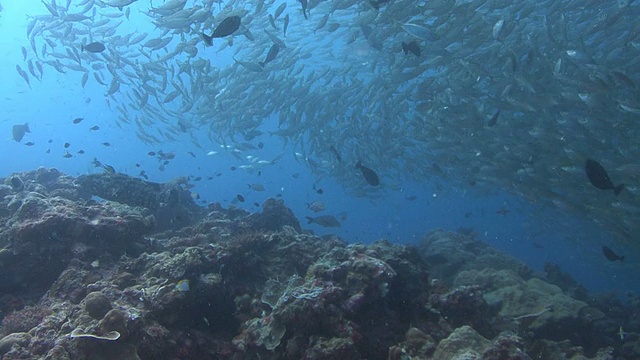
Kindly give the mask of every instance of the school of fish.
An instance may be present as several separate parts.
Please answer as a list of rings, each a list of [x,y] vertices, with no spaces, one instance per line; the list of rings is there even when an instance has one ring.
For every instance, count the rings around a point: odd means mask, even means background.
[[[269,134],[282,138],[318,177],[333,177],[357,195],[378,198],[388,189],[399,189],[403,181],[441,178],[453,186],[503,190],[549,207],[580,214],[615,233],[618,240],[637,240],[640,186],[640,24],[640,4],[632,0],[601,1],[597,0],[397,0],[385,1],[327,0],[181,0],[153,1],[140,13],[147,0],[43,0],[43,14],[30,17],[27,33],[29,44],[22,48],[25,63],[15,67],[27,84],[44,76],[46,68],[62,73],[81,73],[79,87],[95,81],[105,88],[105,97],[115,106],[117,126],[135,130],[139,139],[148,145],[190,141],[199,148],[212,148],[194,135],[206,133],[211,142],[225,146],[264,135],[260,125],[274,114],[279,121]],[[584,170],[587,159],[596,159],[606,181],[626,184],[619,194],[590,185]],[[225,54],[234,61],[219,67],[213,60]],[[134,30],[140,22],[155,30],[141,33]]]

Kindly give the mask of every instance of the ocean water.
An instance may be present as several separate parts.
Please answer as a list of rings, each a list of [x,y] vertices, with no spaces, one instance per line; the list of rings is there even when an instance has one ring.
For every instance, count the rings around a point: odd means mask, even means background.
[[[435,229],[451,230],[472,229],[481,240],[516,257],[540,273],[546,261],[556,263],[592,292],[612,292],[623,298],[627,292],[639,293],[638,269],[640,252],[635,233],[635,241],[620,240],[616,235],[579,213],[562,207],[550,207],[544,199],[526,198],[502,186],[462,186],[455,180],[461,168],[447,167],[444,175],[434,170],[419,179],[373,161],[374,155],[363,161],[381,176],[381,187],[371,190],[354,166],[357,159],[351,156],[343,160],[357,183],[347,183],[329,173],[315,170],[300,152],[320,136],[313,132],[304,134],[297,145],[269,132],[277,131],[280,113],[287,110],[275,107],[255,128],[263,133],[246,142],[241,135],[225,134],[214,141],[209,137],[210,127],[189,110],[180,115],[190,125],[189,130],[153,144],[144,143],[136,133],[135,118],[144,115],[127,105],[135,101],[126,85],[112,95],[105,95],[109,87],[95,82],[91,71],[86,86],[82,86],[82,72],[69,70],[62,74],[47,62],[54,62],[56,57],[37,55],[30,47],[26,26],[38,15],[50,15],[42,1],[33,0],[0,0],[0,65],[3,70],[0,91],[2,110],[0,117],[1,149],[0,176],[5,177],[13,172],[33,170],[41,166],[55,168],[73,176],[104,171],[92,163],[94,159],[114,167],[115,171],[137,177],[143,169],[149,181],[164,182],[183,176],[189,177],[200,204],[219,202],[225,207],[232,205],[254,212],[267,198],[280,196],[302,222],[306,223],[305,216],[334,215],[341,220],[341,228],[323,228],[315,224],[302,225],[320,235],[336,234],[346,241],[368,243],[383,238],[395,243],[408,244],[416,243],[428,232]],[[131,33],[149,32],[148,40],[163,34],[142,11],[150,9],[149,1],[140,0],[130,5],[130,19],[121,18],[109,19],[110,23],[122,21],[110,38]],[[238,48],[252,46],[238,36],[233,46],[221,50],[215,46],[207,48],[199,41],[197,58],[208,60],[213,68],[224,70],[235,66],[233,56]],[[15,69],[17,64],[26,72],[30,61],[42,63],[44,71],[40,80],[29,73],[30,87]],[[302,23],[298,2],[289,1],[287,11],[292,18],[290,33]],[[50,40],[58,43],[57,53],[72,43],[77,51],[88,36],[79,33],[75,39],[64,42],[49,36]],[[602,255],[601,246],[608,246],[626,257],[624,262],[610,262]],[[30,130],[19,143],[12,138],[12,126],[28,123]],[[176,154],[161,170],[162,161],[147,154],[152,151]],[[328,208],[323,212],[314,215],[306,206],[313,201],[322,201]],[[166,126],[161,120],[152,118],[144,128],[151,133]],[[186,59],[182,53],[168,61],[174,68]],[[286,95],[257,88],[263,95],[286,98]],[[128,124],[117,119],[124,114],[118,107],[127,107]],[[35,36],[37,53],[42,51],[43,37]],[[237,144],[251,143],[257,148],[237,150]],[[247,184],[263,184],[265,191],[253,191]],[[353,54],[366,64],[367,51]],[[332,49],[337,52],[349,45],[335,44]],[[77,0],[72,0],[70,9],[80,9]],[[314,23],[322,18],[318,13],[311,12]],[[329,66],[339,68],[341,59],[337,58]],[[273,163],[257,165],[255,158],[268,161]],[[117,14],[117,7],[99,11]],[[119,75],[124,78],[134,74],[130,71]],[[317,39],[303,39],[312,46]],[[174,125],[178,120],[176,116],[168,116]],[[237,202],[237,195],[243,196],[246,202]],[[136,57],[133,62],[143,62],[145,57]],[[217,13],[221,5],[215,4],[213,13]],[[73,119],[82,117],[82,122],[74,124]],[[64,1],[58,0],[57,6],[64,8]],[[26,49],[27,58],[23,59],[22,46]],[[274,12],[277,5],[267,2]],[[369,153],[363,145],[360,154]],[[160,6],[162,2],[152,1],[153,6]],[[181,39],[176,34],[173,46]],[[223,2],[221,6],[240,4]],[[232,73],[227,81],[235,81]],[[326,44],[317,44],[327,51]],[[316,61],[319,70],[324,65]],[[100,130],[89,130],[98,125]]]

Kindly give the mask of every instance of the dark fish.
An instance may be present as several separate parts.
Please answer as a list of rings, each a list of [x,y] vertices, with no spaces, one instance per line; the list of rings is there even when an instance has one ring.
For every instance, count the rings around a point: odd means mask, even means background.
[[[303,14],[305,18],[306,19],[308,20],[307,10],[308,8],[308,4],[307,0],[297,0],[301,3],[302,9]]]
[[[151,156],[155,156],[157,154],[155,152],[151,151],[147,153],[149,154],[147,155]]]
[[[273,44],[270,49],[264,61],[265,62],[259,62],[259,66],[263,67],[268,63],[274,60],[279,52],[279,48],[280,48],[278,44]]]
[[[84,150],[80,150],[76,153],[81,154],[85,154],[85,151]]]
[[[245,198],[241,195],[239,193],[236,197],[238,201],[243,202],[245,201]]]
[[[334,216],[328,215],[322,215],[324,216],[314,217],[308,217],[307,215],[306,219],[308,220],[308,224],[310,224],[314,223],[319,225],[323,227],[341,227],[341,225],[339,221]]]
[[[112,145],[108,142],[104,142],[101,144],[107,147],[111,146]]]
[[[76,118],[73,120],[73,124],[78,124],[84,119],[82,118]]]
[[[114,167],[110,165],[104,164],[103,163],[102,167],[105,173],[110,174],[115,174],[116,172]]]
[[[100,127],[96,125],[96,126],[91,127],[90,130],[95,131],[100,129]]]
[[[12,131],[13,139],[18,142],[20,142],[26,133],[30,133],[30,129],[29,128],[28,123],[27,123],[20,125],[22,124],[13,125]]]
[[[64,144],[64,147],[65,149],[70,147],[71,144],[67,142],[67,143]]]
[[[405,199],[411,201],[413,201],[417,199],[417,196],[415,195],[409,195],[411,196],[406,196]]]
[[[71,158],[72,156],[72,154],[71,154],[67,151],[63,157],[66,158]]]
[[[330,150],[333,152],[336,157],[336,158],[340,163],[342,159],[340,152],[332,145],[331,147],[330,145]]]
[[[380,9],[380,6],[389,2],[391,0],[379,0],[375,1],[371,0],[369,2],[372,7],[377,10]]]
[[[605,257],[610,261],[624,261],[625,256],[620,256],[616,254],[609,248],[605,246],[603,246],[602,249],[602,251]]]
[[[321,189],[318,189],[316,190],[317,194],[323,195],[322,194],[324,193],[323,189],[319,188]]]
[[[31,146],[35,145],[35,143],[31,141],[28,142],[24,144],[27,146]]]
[[[241,21],[239,16],[231,16],[226,18],[218,25],[210,36],[203,33],[202,32],[202,36],[207,46],[212,46],[214,38],[220,38],[228,36],[232,34],[239,29]]]
[[[22,180],[17,176],[13,176],[10,180],[11,187],[12,187],[14,191],[22,191],[24,188],[24,184]]]
[[[405,55],[406,55],[410,52],[416,56],[416,57],[420,57],[421,53],[421,50],[418,44],[417,40],[414,40],[408,43],[402,42],[402,49]]]
[[[85,51],[85,50],[92,53],[100,53],[105,50],[105,45],[99,42],[93,42],[86,45],[82,45],[81,47],[81,51]]]
[[[489,127],[493,127],[497,122],[498,118],[500,114],[500,110],[497,110],[496,112],[488,122],[487,125]]]
[[[590,181],[592,185],[599,189],[604,190],[614,190],[614,192],[617,196],[624,188],[624,184],[620,184],[616,186],[613,183],[610,179],[606,171],[597,161],[590,159],[586,160],[585,168],[586,174]]]
[[[377,186],[381,183],[380,182],[379,178],[376,172],[369,168],[363,166],[360,161],[358,161],[355,167],[356,169],[360,169],[367,182],[372,186]]]

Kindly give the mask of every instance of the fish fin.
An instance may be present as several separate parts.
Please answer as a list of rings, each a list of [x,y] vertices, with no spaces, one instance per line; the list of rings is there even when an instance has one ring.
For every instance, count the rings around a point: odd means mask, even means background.
[[[263,68],[264,68],[265,64],[264,62],[258,62],[259,65]]]
[[[623,190],[625,186],[624,184],[619,184],[621,185],[615,186],[614,191],[615,195],[617,195]]]
[[[25,130],[25,132],[30,133],[31,133],[30,128],[29,130],[28,122],[24,124]]]
[[[309,225],[310,224],[314,222],[313,220],[315,220],[311,217],[307,217],[309,216],[305,217],[307,220]]]
[[[201,33],[203,39],[205,43],[205,45],[210,46],[212,46],[212,42],[213,38],[212,36],[209,36],[204,33]]]

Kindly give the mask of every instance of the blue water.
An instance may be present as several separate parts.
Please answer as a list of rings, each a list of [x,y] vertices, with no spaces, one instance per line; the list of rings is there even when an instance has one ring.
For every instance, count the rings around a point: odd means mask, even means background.
[[[369,243],[382,238],[401,244],[417,243],[427,232],[438,228],[454,231],[461,227],[474,229],[479,239],[520,259],[539,272],[547,260],[558,264],[593,292],[614,292],[622,297],[627,291],[640,292],[640,286],[633,276],[640,253],[633,245],[610,241],[613,237],[575,214],[567,213],[561,209],[544,208],[534,202],[494,189],[489,192],[471,187],[465,189],[455,188],[436,173],[425,184],[406,181],[399,186],[385,184],[386,174],[379,169],[383,187],[375,193],[378,198],[359,197],[330,178],[317,178],[308,167],[280,137],[265,132],[276,128],[277,114],[262,124],[265,134],[253,139],[251,143],[264,142],[264,148],[242,152],[243,161],[216,143],[212,143],[203,132],[198,139],[203,148],[196,147],[187,135],[175,141],[151,146],[142,143],[131,129],[117,127],[114,120],[118,115],[116,101],[105,98],[105,89],[91,80],[83,90],[79,73],[60,74],[46,66],[42,82],[32,78],[30,89],[14,69],[17,63],[25,69],[20,46],[30,46],[26,34],[27,14],[41,14],[46,11],[40,1],[5,1],[0,16],[0,64],[3,71],[0,87],[0,134],[4,134],[0,147],[0,177],[14,172],[32,170],[41,166],[52,167],[74,176],[102,171],[91,163],[95,158],[119,171],[136,177],[144,169],[150,181],[164,182],[180,176],[203,177],[192,190],[200,195],[200,203],[221,202],[226,208],[240,193],[247,201],[234,204],[250,211],[260,211],[253,203],[261,204],[265,199],[280,194],[305,227],[320,235],[335,233],[347,241]],[[306,225],[305,217],[325,214],[345,217],[340,229],[325,229],[315,225]],[[255,170],[229,169],[250,163],[247,155],[269,160],[282,156],[273,164],[260,167],[261,175]],[[625,263],[610,263],[601,254],[601,245],[606,245],[627,256]],[[176,153],[176,157],[161,172],[159,161],[146,153],[159,150]],[[31,130],[19,144],[11,138],[11,126],[28,122]],[[321,199],[327,206],[325,213],[313,214],[305,204]],[[213,55],[209,58],[221,66],[231,63],[229,55]],[[252,191],[246,184],[261,183],[267,189],[263,192]],[[71,124],[76,117],[85,118],[80,124]],[[97,132],[88,129],[95,125],[101,127]],[[129,100],[120,95],[121,105]],[[66,150],[74,156],[65,159]],[[68,150],[62,145],[70,142]],[[325,191],[321,196],[316,189]],[[25,146],[30,141],[36,145]],[[215,150],[216,155],[206,155]]]

